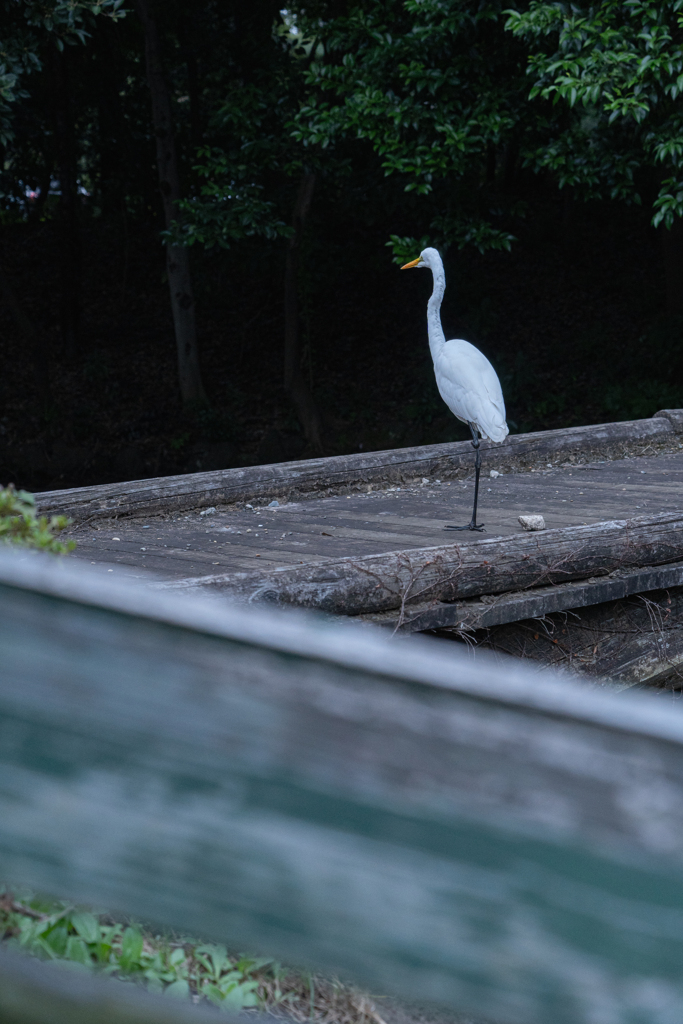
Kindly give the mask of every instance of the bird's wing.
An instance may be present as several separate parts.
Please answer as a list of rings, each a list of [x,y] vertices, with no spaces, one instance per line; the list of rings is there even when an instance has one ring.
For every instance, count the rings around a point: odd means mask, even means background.
[[[489,360],[474,346],[464,340],[451,340],[444,345],[434,363],[436,379],[440,394],[453,413],[463,421],[476,423],[483,435],[495,441],[502,441],[508,432],[505,416],[505,405],[499,380]]]

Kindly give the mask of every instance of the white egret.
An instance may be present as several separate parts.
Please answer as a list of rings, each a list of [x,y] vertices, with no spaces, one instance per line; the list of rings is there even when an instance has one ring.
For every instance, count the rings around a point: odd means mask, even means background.
[[[475,481],[474,504],[471,522],[466,526],[446,526],[445,529],[481,531],[485,527],[476,523],[480,470],[481,466],[480,437],[501,443],[508,434],[504,401],[499,379],[489,360],[472,343],[459,339],[446,341],[441,322],[440,309],[445,289],[445,273],[439,252],[431,247],[423,250],[418,258],[401,267],[402,270],[423,267],[431,269],[433,276],[433,291],[428,303],[427,321],[429,342],[438,390],[445,403],[456,417],[469,425],[475,454]]]

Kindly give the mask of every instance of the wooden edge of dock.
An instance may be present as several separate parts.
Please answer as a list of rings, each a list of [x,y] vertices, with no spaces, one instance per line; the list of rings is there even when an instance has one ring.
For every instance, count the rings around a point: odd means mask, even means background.
[[[469,696],[488,703],[527,708],[669,740],[683,744],[683,715],[671,717],[669,711],[636,694],[616,703],[610,697],[586,689],[585,685],[568,674],[539,669],[513,658],[497,659],[484,653],[474,661],[455,647],[445,651],[425,637],[405,637],[398,644],[383,631],[352,621],[342,621],[307,610],[219,601],[202,594],[187,595],[161,592],[134,580],[112,579],[103,588],[101,575],[86,565],[34,552],[23,554],[0,550],[0,590],[53,597],[59,605],[96,609],[129,620],[160,623],[188,633],[256,646],[319,664],[321,672],[325,665],[377,674]]]
[[[683,561],[670,565],[640,568],[630,570],[618,569],[603,577],[504,593],[499,595],[483,595],[473,599],[449,602],[431,601],[408,606],[402,618],[397,609],[388,612],[360,615],[358,619],[403,632],[413,632],[448,628],[468,633],[524,620],[539,618],[562,611],[575,610],[622,599],[633,595],[683,586]]]
[[[332,494],[369,486],[418,480],[423,477],[451,479],[472,473],[472,450],[470,442],[458,442],[231,469],[51,491],[35,494],[40,514],[67,514],[77,523],[90,519],[126,516],[138,517],[253,501],[289,500],[309,494]],[[499,444],[484,441],[480,447],[487,467],[508,471],[579,456],[585,459],[637,453],[634,446],[668,441],[683,430],[683,410],[662,410],[651,418],[514,435]]]
[[[646,566],[653,567],[683,560],[683,511],[679,511],[508,536],[484,538],[421,548],[335,559],[259,572],[221,574],[150,584],[156,589],[168,591],[204,591],[218,593],[243,601],[315,608],[335,615],[360,616],[400,610],[400,626],[410,614],[412,605],[461,601],[468,598],[532,590]]]

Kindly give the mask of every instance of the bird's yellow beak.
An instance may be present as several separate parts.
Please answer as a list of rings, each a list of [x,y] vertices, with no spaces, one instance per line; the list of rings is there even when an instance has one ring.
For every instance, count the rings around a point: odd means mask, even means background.
[[[421,260],[421,257],[418,258],[406,264],[400,268],[401,270],[406,269],[417,267]]]

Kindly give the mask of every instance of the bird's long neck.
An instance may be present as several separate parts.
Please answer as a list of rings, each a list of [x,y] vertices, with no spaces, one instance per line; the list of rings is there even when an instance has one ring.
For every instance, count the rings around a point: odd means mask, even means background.
[[[445,275],[443,267],[440,262],[438,266],[432,267],[433,277],[433,291],[428,303],[428,310],[427,314],[429,343],[432,357],[434,360],[445,343],[445,337],[441,323],[440,310],[445,290]]]

